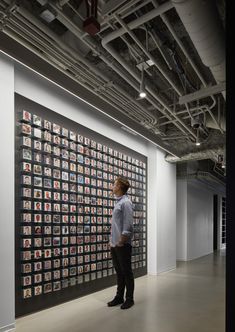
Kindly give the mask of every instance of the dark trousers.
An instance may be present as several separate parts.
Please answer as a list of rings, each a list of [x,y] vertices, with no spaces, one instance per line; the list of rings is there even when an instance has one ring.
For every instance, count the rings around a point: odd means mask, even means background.
[[[120,298],[123,298],[125,289],[126,287],[126,299],[133,300],[134,286],[134,278],[131,266],[131,258],[132,246],[129,244],[125,244],[124,246],[120,247],[111,247],[111,252],[113,263],[113,265],[115,269],[117,277],[117,292],[116,296]]]

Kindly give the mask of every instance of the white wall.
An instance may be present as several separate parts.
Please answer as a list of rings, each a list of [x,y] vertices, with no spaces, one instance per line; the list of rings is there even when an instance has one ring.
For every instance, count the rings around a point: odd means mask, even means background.
[[[213,192],[207,189],[204,185],[190,182],[188,182],[187,191],[187,198],[188,202],[187,207],[187,245],[187,259],[189,260],[194,259],[213,252]]]
[[[103,114],[81,100],[80,100],[39,75],[18,64],[15,67],[15,92],[16,92],[72,120],[115,141],[146,156],[147,154],[147,142],[142,138],[128,133],[120,129],[122,125]]]
[[[0,132],[1,152],[0,172],[1,176],[0,197],[0,282],[0,331],[7,331],[14,327],[15,315],[15,302],[14,304],[15,291],[14,272],[15,274],[14,263],[14,244],[15,240],[14,231],[14,191],[14,141],[15,137],[14,128],[14,69],[12,61],[0,54],[0,89],[1,111],[1,128]]]
[[[176,266],[176,168],[174,164],[167,163],[164,159],[165,155],[163,151],[154,149],[151,145],[149,145],[148,152],[148,171],[149,175],[148,180],[148,255],[148,273],[154,275],[174,269]]]
[[[187,260],[187,181],[184,179],[178,179],[177,182],[177,199],[176,228],[176,256],[177,260],[183,260],[183,261]]]
[[[157,151],[157,221],[157,272],[159,273],[167,271],[176,268],[176,164],[167,163],[164,158],[166,153],[159,149]]]

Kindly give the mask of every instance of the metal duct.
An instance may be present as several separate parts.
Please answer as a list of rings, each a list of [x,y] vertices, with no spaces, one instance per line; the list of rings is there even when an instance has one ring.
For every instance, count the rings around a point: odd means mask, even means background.
[[[217,10],[215,1],[211,0],[172,0],[176,10],[188,33],[204,65],[209,67],[217,83],[225,82],[225,44],[224,31]]]
[[[220,119],[218,119],[218,116],[214,115],[215,118],[220,127],[219,129],[218,125],[215,122],[208,113],[207,115],[206,113],[206,118],[205,125],[208,129],[209,128],[220,130],[220,128],[224,131],[226,131],[226,121],[225,117],[223,117]]]
[[[225,147],[219,147],[221,148],[209,149],[205,150],[191,153],[186,154],[180,157],[181,158],[170,155],[165,156],[165,160],[172,163],[181,162],[192,160],[198,160],[211,159],[215,161],[219,160],[218,159],[218,155],[221,154],[223,155],[225,150]]]

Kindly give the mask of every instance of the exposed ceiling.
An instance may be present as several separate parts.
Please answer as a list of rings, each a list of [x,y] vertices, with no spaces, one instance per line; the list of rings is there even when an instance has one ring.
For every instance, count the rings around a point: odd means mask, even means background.
[[[225,0],[167,0],[103,0],[97,1],[97,21],[100,25],[100,31],[93,36],[84,31],[83,23],[89,15],[86,4],[90,5],[96,1],[68,0],[26,0],[20,1],[0,0],[0,30],[15,41],[88,90],[116,110],[117,114],[122,114],[133,122],[132,128],[137,131],[140,126],[149,132],[159,145],[177,157],[167,157],[169,161],[175,161],[210,159],[217,163],[218,155],[223,155],[223,161],[219,166],[226,162],[225,149],[225,48],[224,44],[225,14]],[[143,88],[146,93],[146,98],[139,98],[139,91]],[[98,29],[95,22],[90,28]]]

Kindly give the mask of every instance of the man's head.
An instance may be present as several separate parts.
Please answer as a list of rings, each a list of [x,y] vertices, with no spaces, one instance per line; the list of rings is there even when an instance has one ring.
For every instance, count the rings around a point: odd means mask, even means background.
[[[113,193],[117,196],[121,196],[125,194],[128,190],[130,186],[130,184],[128,180],[124,178],[120,177],[118,177],[115,181],[113,187]]]

